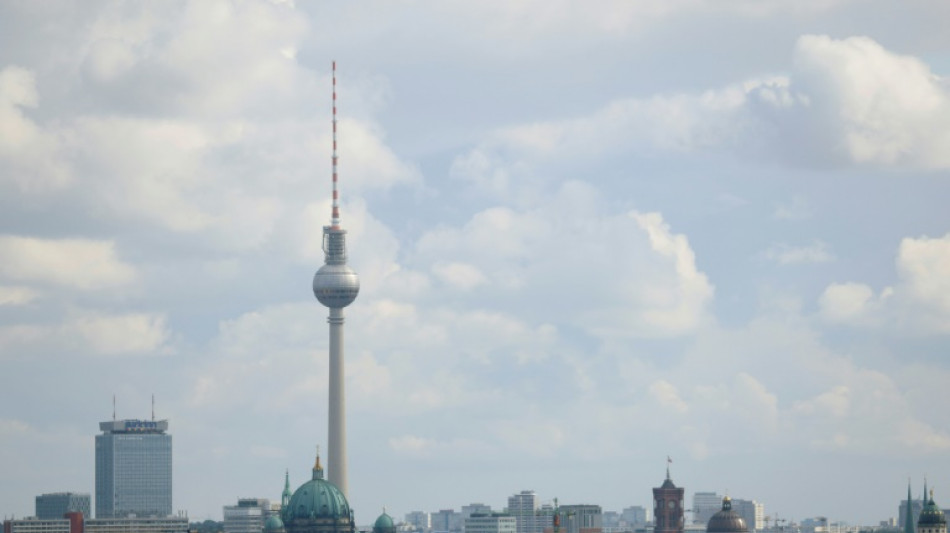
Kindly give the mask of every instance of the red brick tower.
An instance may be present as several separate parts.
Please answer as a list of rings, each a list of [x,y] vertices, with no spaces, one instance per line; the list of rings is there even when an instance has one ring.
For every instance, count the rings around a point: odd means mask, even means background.
[[[661,487],[653,489],[654,501],[654,507],[655,533],[684,533],[684,488],[675,486],[670,477],[669,465],[672,461],[668,458],[666,478]]]

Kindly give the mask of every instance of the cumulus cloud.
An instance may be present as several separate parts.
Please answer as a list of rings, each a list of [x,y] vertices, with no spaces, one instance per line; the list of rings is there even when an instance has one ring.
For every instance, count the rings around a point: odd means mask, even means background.
[[[538,309],[533,303],[553,298],[574,303],[571,321],[598,336],[674,336],[694,331],[708,320],[707,307],[715,291],[705,274],[697,269],[694,254],[685,235],[674,233],[659,213],[603,214],[599,208],[601,200],[589,185],[573,182],[565,185],[552,197],[539,201],[534,208],[522,210],[494,207],[477,213],[461,228],[440,227],[422,235],[411,259],[411,265],[457,263],[474,265],[485,278],[477,295],[480,301],[492,293],[495,305],[508,306],[543,320],[551,320],[549,314]],[[607,304],[594,308],[584,305],[592,299]],[[563,212],[571,212],[574,218],[563,218]]]
[[[134,267],[120,260],[117,256],[114,242],[85,239],[43,239],[0,234],[0,276],[9,280],[59,285],[84,290],[93,290],[126,285],[136,279],[136,271]]]
[[[947,333],[950,329],[950,284],[946,281],[950,271],[950,235],[938,238],[926,237],[902,239],[897,252],[896,265],[898,281],[894,286],[881,289],[878,293],[869,285],[857,282],[833,283],[825,289],[818,302],[821,317],[830,322],[867,326],[881,324],[883,320],[902,331],[920,334]]]
[[[68,316],[61,324],[50,325],[26,323],[0,326],[0,346],[13,358],[25,352],[43,356],[67,350],[77,355],[100,356],[162,355],[171,351],[171,334],[164,315],[153,313],[133,313],[109,314],[93,311],[77,311]]]
[[[919,59],[893,53],[866,36],[835,39],[818,34],[799,37],[792,53],[792,67],[786,75],[764,75],[699,93],[657,94],[647,98],[619,98],[587,116],[516,125],[498,131],[488,142],[455,160],[452,174],[500,195],[519,191],[513,178],[526,163],[542,158],[557,159],[597,156],[631,150],[684,152],[723,150],[764,159],[777,158],[794,166],[833,167],[849,165],[933,169],[950,167],[950,135],[944,126],[950,119],[950,93],[945,82]],[[805,206],[791,204],[775,211],[778,218],[801,218]]]

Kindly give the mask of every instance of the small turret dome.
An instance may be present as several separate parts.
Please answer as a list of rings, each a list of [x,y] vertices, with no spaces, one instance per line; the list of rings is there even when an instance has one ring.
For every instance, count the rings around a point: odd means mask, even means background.
[[[382,514],[377,518],[373,527],[373,533],[395,533],[396,529],[395,524],[391,516],[386,513],[385,508]]]
[[[279,516],[274,514],[269,516],[265,522],[264,529],[265,533],[279,533],[284,531],[284,526],[283,522]]]
[[[744,519],[739,514],[732,510],[731,498],[727,496],[723,500],[722,509],[711,517],[707,525],[707,533],[747,533],[748,529]]]
[[[932,489],[931,491],[930,498],[926,503],[920,513],[918,519],[918,529],[922,526],[931,527],[942,526],[946,526],[947,522],[946,517],[942,509],[934,502]]]

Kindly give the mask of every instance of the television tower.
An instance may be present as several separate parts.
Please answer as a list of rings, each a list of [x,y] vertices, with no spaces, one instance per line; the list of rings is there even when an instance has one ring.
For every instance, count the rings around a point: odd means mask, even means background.
[[[344,376],[344,314],[343,309],[354,301],[359,291],[359,280],[357,275],[346,263],[347,256],[345,238],[347,232],[340,226],[338,183],[336,74],[335,60],[332,64],[333,96],[332,119],[333,145],[332,156],[332,206],[331,225],[323,227],[322,249],[325,255],[325,264],[315,273],[313,281],[313,292],[320,303],[329,308],[329,403],[328,430],[328,479],[346,496],[347,490]]]

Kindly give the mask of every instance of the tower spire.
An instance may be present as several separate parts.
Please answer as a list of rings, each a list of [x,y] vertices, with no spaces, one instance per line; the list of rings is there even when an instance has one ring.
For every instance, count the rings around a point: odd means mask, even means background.
[[[338,163],[337,140],[337,104],[336,81],[336,65],[335,60],[332,63],[332,204],[331,227],[335,229],[340,227],[339,201],[338,184]]]
[[[908,481],[907,498],[905,510],[904,533],[915,533],[914,528],[912,499],[911,488],[911,481],[909,477]]]

